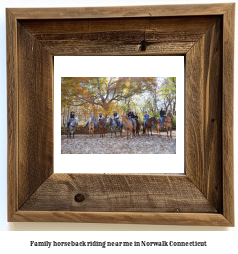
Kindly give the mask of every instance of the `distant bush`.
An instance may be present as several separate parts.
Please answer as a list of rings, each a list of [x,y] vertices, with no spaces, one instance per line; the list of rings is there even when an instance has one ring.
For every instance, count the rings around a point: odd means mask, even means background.
[[[173,120],[172,118],[172,129],[176,129],[176,117],[175,115]]]
[[[150,117],[160,118],[160,113],[156,111],[157,112],[151,112]]]

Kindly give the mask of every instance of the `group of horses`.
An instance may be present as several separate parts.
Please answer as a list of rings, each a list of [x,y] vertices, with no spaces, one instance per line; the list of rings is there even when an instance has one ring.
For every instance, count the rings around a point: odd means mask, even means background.
[[[148,135],[152,134],[153,125],[158,134],[161,130],[161,127],[165,127],[167,132],[167,137],[169,137],[168,133],[170,130],[170,136],[172,139],[172,120],[173,116],[170,110],[167,115],[164,119],[162,125],[160,124],[161,122],[161,118],[157,119],[154,117],[149,118],[146,122],[144,127],[144,123],[141,124],[139,121],[134,121],[134,126],[131,119],[124,115],[121,116],[121,121],[119,126],[114,118],[108,117],[104,118],[104,119],[99,121],[98,125],[100,136],[102,139],[105,135],[105,130],[104,126],[109,123],[110,124],[111,136],[112,138],[112,134],[115,133],[115,138],[117,135],[117,129],[119,129],[120,135],[121,137],[123,128],[126,130],[127,134],[127,139],[130,135],[130,137],[138,135],[139,137],[140,128],[141,130],[141,125],[143,125],[143,134],[146,134],[146,130],[148,133]],[[73,137],[74,139],[74,134],[77,128],[78,120],[76,116],[72,121],[67,129],[67,137],[69,136],[71,139],[71,132],[73,132]],[[89,118],[88,128],[89,130],[89,136],[95,137],[94,136],[94,132],[95,124],[92,118],[90,116]]]

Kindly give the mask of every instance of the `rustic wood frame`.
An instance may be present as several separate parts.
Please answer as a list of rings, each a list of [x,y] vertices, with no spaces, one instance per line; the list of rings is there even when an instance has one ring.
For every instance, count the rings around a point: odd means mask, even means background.
[[[37,221],[123,223],[178,225],[197,225],[234,226],[233,153],[233,83],[234,61],[234,29],[235,3],[227,4],[151,6],[87,8],[18,8],[6,9],[7,33],[7,57],[8,125],[8,222],[33,222]],[[186,55],[186,93],[185,106],[186,110],[185,157],[186,175],[167,175],[53,174],[53,126],[49,112],[53,114],[53,58],[58,55]],[[76,202],[75,197],[78,193],[83,194],[78,201],[84,196],[83,202]],[[141,43],[145,44],[145,50],[140,50]]]

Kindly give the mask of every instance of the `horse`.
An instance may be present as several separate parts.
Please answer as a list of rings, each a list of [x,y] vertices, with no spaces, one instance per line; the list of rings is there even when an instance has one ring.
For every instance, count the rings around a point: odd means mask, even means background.
[[[137,120],[136,121],[136,131],[135,129],[136,133],[136,135],[137,133],[139,137],[139,132],[141,127],[141,123]],[[133,132],[134,134],[134,129]]]
[[[170,129],[170,136],[172,139],[172,123],[173,115],[171,111],[172,110],[168,111],[168,113],[166,117],[165,116],[162,124],[162,126],[160,126],[161,119],[159,119],[161,118],[157,119],[158,126],[160,127],[158,129],[160,132],[161,128],[161,127],[165,127],[167,132],[167,138],[169,137],[168,134],[168,129]]]
[[[76,116],[71,123],[70,123],[68,128],[67,129],[67,139],[69,135],[70,139],[71,137],[71,133],[73,130],[73,137],[74,139],[74,134],[77,128],[78,123],[78,119]]]
[[[98,124],[100,136],[101,137],[103,138],[103,134],[105,137],[105,131],[104,124],[106,124],[107,120],[108,119],[104,118],[101,120],[100,119]]]
[[[131,120],[126,116],[122,116],[122,122],[125,122],[125,125],[124,126],[127,132],[127,139],[128,137],[128,130],[131,134],[131,138],[132,138],[133,132],[134,130],[134,135],[137,135],[135,134],[136,126],[136,121],[135,124],[134,128],[133,125],[132,120]]]
[[[95,124],[92,117],[89,117],[89,121],[88,125],[89,131],[89,138],[91,133],[93,138],[94,136],[94,130]]]
[[[143,134],[147,133],[146,132],[146,128],[148,131],[148,136],[149,134],[149,129],[151,132],[151,136],[152,134],[152,122],[156,124],[157,125],[158,124],[156,118],[154,117],[152,117],[148,119],[145,124],[145,128],[143,123]]]
[[[117,123],[116,120],[109,117],[107,119],[107,123],[110,123],[111,137],[112,139],[112,135],[113,131],[115,134],[115,138],[116,136]],[[120,135],[121,136],[122,134],[122,129],[123,125],[121,123],[119,127]]]

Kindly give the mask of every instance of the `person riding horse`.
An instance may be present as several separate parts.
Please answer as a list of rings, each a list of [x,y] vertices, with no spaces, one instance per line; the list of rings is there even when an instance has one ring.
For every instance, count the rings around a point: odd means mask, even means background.
[[[161,127],[163,122],[165,115],[166,117],[166,112],[165,112],[163,107],[162,106],[160,113],[161,121],[160,120],[160,125]]]
[[[95,119],[95,115],[94,117],[93,112],[91,112],[91,115],[90,113],[89,118],[91,117],[93,121],[95,126],[96,126]],[[83,127],[86,128],[89,122],[89,120],[88,120],[85,126]]]
[[[96,127],[98,127],[99,121],[104,119],[105,118],[102,114],[101,112],[99,115],[99,120],[97,122]],[[104,123],[103,122],[103,127],[106,128],[106,124]]]
[[[137,123],[138,121],[138,117],[136,112],[134,115],[134,118]]]
[[[145,118],[144,123],[144,129],[145,127],[146,122],[149,118],[149,114],[147,114],[147,111],[145,111],[144,120]]]
[[[135,111],[134,116],[134,118],[136,122],[136,135],[137,133],[139,137],[139,133],[141,125],[142,124],[140,124],[138,119],[139,119],[137,114]]]
[[[114,110],[114,112],[113,117],[115,121],[116,119],[117,125],[117,127],[120,127],[119,116],[116,110]]]
[[[135,117],[133,111],[132,113],[130,108],[128,114],[128,118],[132,121],[133,125],[133,129],[135,126],[135,118],[134,120]]]
[[[75,114],[74,113],[76,112],[72,111],[71,112],[69,116],[69,121],[67,123],[67,127],[68,129],[71,122],[72,122],[75,117]]]

